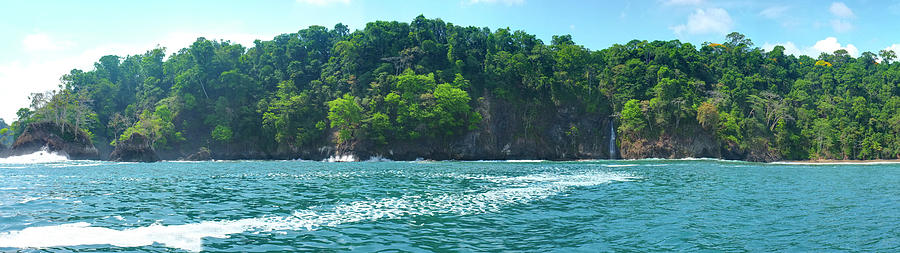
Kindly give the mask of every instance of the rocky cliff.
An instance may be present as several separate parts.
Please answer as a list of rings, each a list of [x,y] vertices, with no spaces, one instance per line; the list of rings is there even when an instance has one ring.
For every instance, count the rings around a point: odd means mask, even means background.
[[[744,150],[735,146],[722,145],[715,137],[698,126],[689,125],[674,133],[650,137],[621,136],[617,139],[611,140],[615,127],[613,118],[606,114],[580,111],[572,107],[538,106],[487,97],[477,100],[475,109],[482,115],[483,119],[476,129],[452,138],[398,142],[387,145],[377,145],[372,143],[354,142],[336,145],[330,140],[308,147],[282,147],[265,149],[260,143],[227,144],[203,143],[187,143],[159,153],[152,148],[147,138],[138,134],[126,141],[118,144],[108,159],[116,161],[158,161],[161,157],[168,160],[295,159],[322,160],[331,157],[341,157],[337,160],[381,158],[396,160],[432,159],[437,160],[488,160],[543,159],[547,160],[672,158],[705,157],[759,161],[770,161],[779,159],[772,151],[751,149]]]
[[[609,138],[610,118],[606,114],[578,112],[574,108],[541,106],[534,106],[523,103],[517,103],[495,98],[482,98],[477,103],[476,110],[482,115],[483,119],[476,129],[456,138],[444,140],[413,141],[381,146],[365,143],[356,143],[341,147],[326,147],[320,148],[330,150],[334,156],[352,155],[360,159],[366,159],[370,157],[382,157],[395,160],[413,160],[419,158],[441,160],[453,159],[460,160],[495,160],[528,159],[566,160],[577,159],[610,159]]]
[[[30,154],[42,150],[42,148],[47,147],[48,151],[59,153],[65,155],[70,159],[79,160],[95,160],[100,159],[99,153],[92,143],[88,134],[83,131],[75,129],[72,125],[65,123],[58,124],[53,122],[36,122],[28,125],[20,136],[16,140],[10,150],[5,153],[10,156]]]
[[[681,132],[677,135],[669,134],[665,134],[652,138],[624,136],[620,139],[620,143],[621,157],[625,159],[660,158],[671,158],[669,159],[708,157],[721,158],[723,153],[714,137],[698,128],[687,128],[686,132]]]
[[[123,162],[155,162],[161,160],[151,145],[150,140],[146,137],[138,133],[134,133],[129,138],[124,141],[121,141],[117,143],[115,148],[109,156],[109,160]]]

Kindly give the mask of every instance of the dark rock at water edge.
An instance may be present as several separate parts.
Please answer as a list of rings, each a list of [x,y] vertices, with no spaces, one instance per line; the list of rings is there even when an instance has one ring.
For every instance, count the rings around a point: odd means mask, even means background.
[[[192,154],[180,160],[189,161],[207,161],[212,160],[212,157],[209,149],[207,148],[202,148],[197,152]]]
[[[137,133],[133,133],[129,138],[124,141],[121,141],[117,143],[115,148],[109,157],[109,160],[120,162],[155,162],[161,160],[152,147],[149,139],[141,134]]]
[[[13,156],[29,154],[40,151],[46,147],[48,152],[55,152],[66,156],[70,159],[79,160],[98,160],[100,156],[98,151],[93,144],[88,134],[67,123],[39,122],[28,124],[24,131],[16,140],[10,150],[3,153],[8,156]]]

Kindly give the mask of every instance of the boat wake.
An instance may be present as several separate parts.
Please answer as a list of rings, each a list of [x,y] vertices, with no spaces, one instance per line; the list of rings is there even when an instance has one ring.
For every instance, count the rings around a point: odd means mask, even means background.
[[[340,205],[296,211],[291,216],[250,218],[237,220],[211,221],[179,225],[155,225],[119,230],[101,227],[93,227],[90,223],[82,222],[52,226],[32,227],[17,231],[0,233],[0,248],[39,248],[87,245],[110,245],[122,247],[134,247],[151,245],[157,242],[167,247],[191,251],[203,251],[202,238],[226,238],[230,235],[247,232],[262,232],[296,230],[306,230],[311,231],[321,227],[333,227],[341,224],[415,216],[452,215],[469,215],[496,212],[507,206],[527,203],[547,198],[568,190],[572,187],[592,186],[619,181],[631,181],[638,178],[627,174],[601,171],[592,171],[575,174],[539,174],[517,177],[488,177],[483,180],[499,183],[502,187],[482,192],[472,193],[411,195],[400,197],[366,201],[358,201]]]

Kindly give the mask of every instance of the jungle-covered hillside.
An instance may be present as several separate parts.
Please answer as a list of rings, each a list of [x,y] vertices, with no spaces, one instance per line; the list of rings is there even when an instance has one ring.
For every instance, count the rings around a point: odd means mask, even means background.
[[[515,154],[516,145],[532,147],[517,154],[557,158],[608,157],[609,124],[614,124],[618,155],[625,158],[699,156],[766,161],[788,159],[862,159],[899,158],[900,146],[900,68],[893,51],[865,52],[855,58],[842,49],[815,57],[786,55],[780,45],[766,52],[740,33],[731,33],[722,40],[695,45],[678,41],[632,41],[597,50],[578,45],[569,35],[556,36],[545,42],[523,31],[460,26],[420,16],[410,22],[375,21],[354,32],[340,23],[331,28],[314,26],[245,47],[228,41],[199,38],[186,49],[153,48],[140,55],[104,56],[89,70],[73,70],[62,78],[58,90],[32,95],[30,108],[19,109],[17,121],[0,134],[18,136],[29,123],[44,121],[62,122],[87,132],[101,151],[137,132],[149,138],[154,148],[172,159],[204,149],[213,151],[213,157],[258,158],[298,157],[307,152],[359,152],[389,156],[403,146],[413,156],[451,159],[480,157],[460,155],[479,145],[492,145],[497,154]],[[704,146],[703,151],[683,151],[694,148],[684,142]],[[426,144],[430,153],[414,153]]]

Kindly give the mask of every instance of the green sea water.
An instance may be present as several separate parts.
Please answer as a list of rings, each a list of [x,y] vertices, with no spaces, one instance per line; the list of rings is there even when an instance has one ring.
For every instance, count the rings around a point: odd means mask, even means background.
[[[658,160],[558,162],[376,162],[334,163],[299,161],[247,161],[128,163],[36,159],[25,161],[0,159],[0,171],[0,251],[45,252],[102,252],[115,251],[158,252],[185,251],[269,252],[273,251],[438,252],[644,252],[649,251],[726,252],[834,252],[853,251],[900,252],[900,165],[884,164],[856,165],[788,165],[709,160]]]

